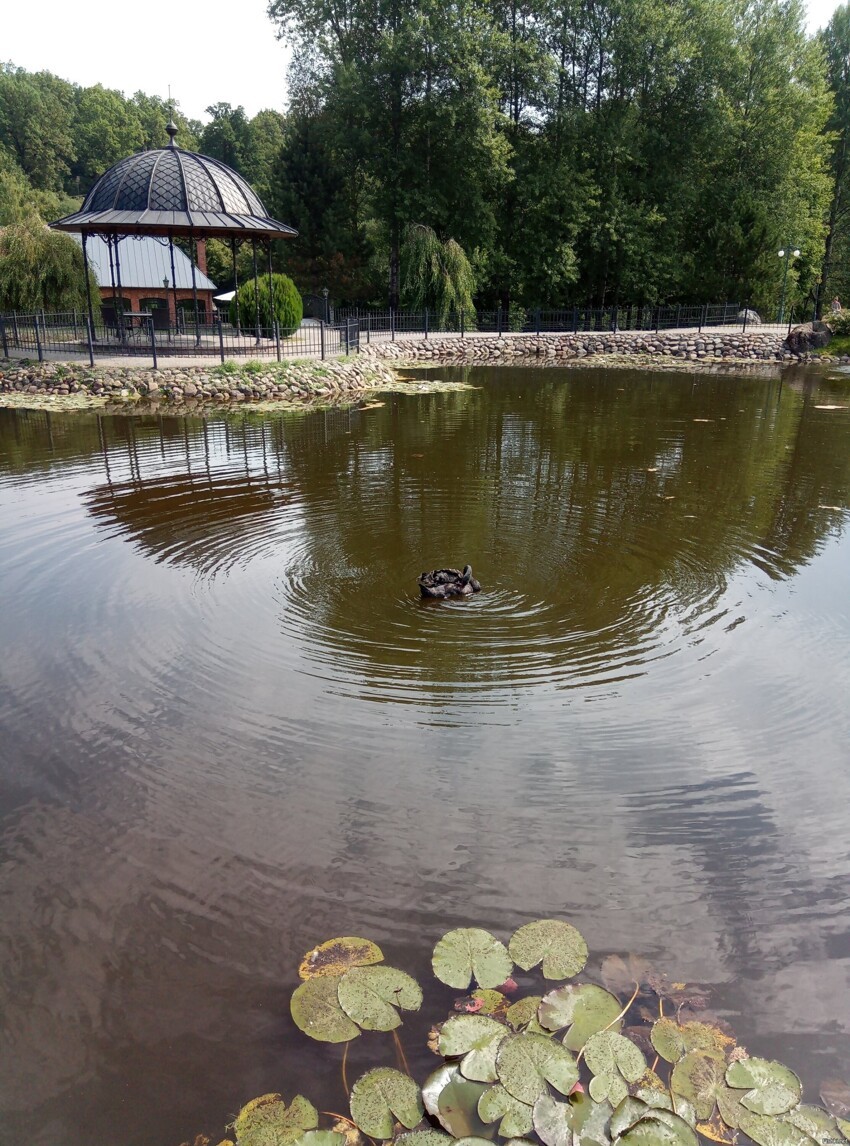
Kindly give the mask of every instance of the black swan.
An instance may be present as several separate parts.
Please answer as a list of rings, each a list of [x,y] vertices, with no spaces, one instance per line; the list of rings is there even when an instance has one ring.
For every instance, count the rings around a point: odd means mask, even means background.
[[[440,569],[429,572],[422,573],[418,579],[421,595],[426,598],[443,599],[471,595],[480,591],[481,587],[480,583],[472,577],[472,569],[470,565],[465,565],[462,571],[452,568]]]

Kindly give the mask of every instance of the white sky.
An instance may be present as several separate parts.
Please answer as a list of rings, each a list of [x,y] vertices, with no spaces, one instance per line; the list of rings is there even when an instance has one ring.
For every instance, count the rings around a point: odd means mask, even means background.
[[[287,53],[266,14],[266,0],[206,0],[201,6],[177,0],[149,0],[143,5],[123,6],[115,0],[80,0],[74,5],[65,0],[5,0],[0,28],[0,58],[32,71],[47,70],[86,87],[97,83],[132,94],[137,90],[167,98],[169,84],[185,115],[206,120],[205,108],[216,101],[244,106],[249,116],[264,108],[284,109]],[[808,24],[811,32],[826,24],[840,0],[807,0]]]

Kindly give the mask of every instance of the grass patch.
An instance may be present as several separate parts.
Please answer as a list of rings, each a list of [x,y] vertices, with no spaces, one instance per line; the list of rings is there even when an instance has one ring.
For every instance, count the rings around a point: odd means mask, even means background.
[[[850,355],[850,335],[833,336],[827,347],[818,349],[813,352],[818,356],[833,356]]]

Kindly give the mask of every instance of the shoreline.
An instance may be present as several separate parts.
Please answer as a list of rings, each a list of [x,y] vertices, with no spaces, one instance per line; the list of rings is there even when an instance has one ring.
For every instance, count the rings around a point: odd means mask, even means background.
[[[695,332],[623,332],[618,333],[481,336],[441,336],[370,343],[354,359],[302,360],[171,366],[156,370],[144,363],[101,366],[0,358],[0,408],[70,411],[99,409],[117,413],[200,412],[244,408],[258,410],[293,410],[352,404],[375,392],[460,388],[463,383],[415,383],[403,378],[405,370],[478,365],[547,368],[609,368],[657,371],[761,374],[773,378],[782,367],[802,364],[827,366],[850,363],[850,357],[791,353],[778,333]]]

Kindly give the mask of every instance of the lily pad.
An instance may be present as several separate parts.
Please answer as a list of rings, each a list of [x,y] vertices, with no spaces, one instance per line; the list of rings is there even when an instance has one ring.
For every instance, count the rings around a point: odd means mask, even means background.
[[[496,1068],[496,1056],[500,1043],[510,1032],[505,1025],[485,1015],[460,1015],[448,1019],[441,1028],[438,1048],[440,1054],[450,1057],[464,1055],[459,1069],[467,1079],[485,1082],[495,1082],[497,1077]]]
[[[492,1123],[501,1119],[498,1129],[500,1135],[507,1138],[521,1137],[530,1133],[533,1128],[532,1107],[515,1098],[499,1083],[488,1089],[479,1099],[478,1108],[479,1115],[485,1123]]]
[[[345,1146],[346,1138],[344,1134],[331,1130],[310,1130],[302,1133],[290,1146]],[[279,1146],[277,1141],[267,1143],[263,1140],[255,1139],[252,1133],[250,1140],[246,1140],[244,1146]],[[282,1139],[280,1146],[284,1146]],[[240,1142],[237,1146],[243,1146]]]
[[[569,1030],[563,1040],[564,1045],[573,1050],[580,1050],[590,1036],[608,1027],[618,1030],[622,1025],[620,1002],[614,995],[593,984],[570,984],[550,992],[544,996],[538,1010],[539,1022],[543,1027],[554,1031],[569,1026]]]
[[[646,1071],[647,1065],[644,1056],[636,1046],[623,1036],[614,1031],[604,1031],[590,1036],[585,1045],[585,1060],[594,1074],[610,1074],[616,1069],[628,1083],[636,1083]]]
[[[748,1111],[739,1128],[759,1146],[815,1146],[815,1140],[803,1131],[794,1126],[777,1118]]]
[[[671,1089],[694,1105],[697,1118],[707,1121],[713,1112],[718,1091],[723,1085],[725,1064],[721,1056],[712,1052],[694,1051],[685,1055],[674,1067],[671,1076]]]
[[[821,1108],[810,1105],[802,1105],[793,1109],[782,1116],[781,1120],[790,1124],[809,1135],[820,1146],[824,1144],[834,1142],[838,1139],[839,1127],[834,1117]]]
[[[299,977],[306,980],[321,976],[341,976],[352,967],[375,964],[383,961],[384,955],[379,947],[367,939],[346,936],[328,940],[306,953],[299,967]]]
[[[649,1116],[640,1120],[615,1141],[623,1146],[698,1146],[699,1141],[695,1131],[683,1120],[668,1111],[656,1111]]]
[[[602,962],[600,971],[603,984],[610,992],[630,995],[636,985],[643,984],[652,973],[651,965],[643,958],[634,954],[629,954],[627,961],[618,955],[609,955]]]
[[[455,1141],[450,1135],[432,1128],[409,1131],[397,1136],[394,1140],[396,1146],[448,1146]]]
[[[478,1103],[481,1097],[489,1088],[483,1083],[468,1080],[463,1077],[457,1065],[445,1065],[432,1073],[426,1081],[422,1089],[422,1097],[426,1110],[454,1137],[486,1135],[487,1127],[478,1114]]]
[[[731,1064],[726,1072],[726,1082],[733,1087],[747,1089],[748,1093],[741,1098],[742,1104],[750,1110],[761,1115],[779,1115],[788,1111],[799,1103],[802,1092],[802,1085],[795,1073],[779,1062],[757,1058],[749,1058]]]
[[[545,1146],[572,1146],[575,1119],[572,1105],[568,1102],[559,1102],[547,1093],[542,1093],[533,1106],[533,1119],[534,1129]]]
[[[296,1025],[305,1033],[316,1040],[334,1043],[346,1042],[360,1035],[359,1027],[345,1014],[339,1003],[337,991],[341,976],[322,976],[303,982],[293,993],[290,1003],[291,1014]]]
[[[364,1030],[392,1031],[402,1023],[396,1008],[415,1011],[421,1007],[423,997],[421,989],[414,979],[404,972],[395,968],[383,966],[352,967],[339,981],[337,990],[338,1000],[343,1011]]]
[[[318,1126],[318,1111],[304,1096],[297,1095],[287,1107],[279,1094],[266,1094],[251,1101],[242,1108],[233,1124],[239,1146],[251,1135],[257,1134],[256,1142],[258,1146],[266,1142],[271,1146],[282,1146],[286,1143],[292,1142],[305,1132]]]
[[[436,944],[432,958],[432,967],[437,978],[451,987],[462,989],[468,987],[473,977],[481,988],[494,988],[500,986],[511,974],[513,964],[505,946],[488,931],[477,928],[463,928],[448,932]]]
[[[669,1018],[662,1017],[653,1024],[650,1036],[653,1047],[661,1058],[670,1063],[677,1063],[686,1053],[684,1041],[679,1024]]]
[[[351,1092],[350,1103],[352,1118],[359,1128],[370,1137],[386,1139],[393,1137],[394,1119],[411,1130],[420,1122],[424,1113],[419,1086],[409,1077],[392,1068],[377,1068],[361,1076],[354,1084]]]
[[[496,1061],[496,1067],[499,1081],[514,1097],[530,1105],[545,1091],[547,1082],[562,1094],[567,1094],[578,1080],[579,1074],[575,1059],[565,1047],[542,1035],[523,1033],[507,1037],[500,1045]]]
[[[627,1097],[615,1110],[611,1119],[611,1131],[613,1136],[623,1135],[642,1120],[653,1119],[676,1131],[682,1138],[683,1142],[691,1142],[695,1146],[699,1140],[687,1122],[675,1113],[663,1107],[652,1106],[634,1097]],[[690,1131],[690,1136],[685,1135],[681,1125],[683,1122]]]
[[[543,976],[550,979],[561,979],[574,977],[585,966],[588,955],[586,942],[576,928],[566,922],[557,920],[538,920],[518,928],[509,941],[509,951],[512,958],[522,969],[528,970],[541,963]]]
[[[505,1017],[513,1029],[518,1030],[537,1018],[538,1008],[543,996],[531,995],[518,1000],[508,1008]]]

